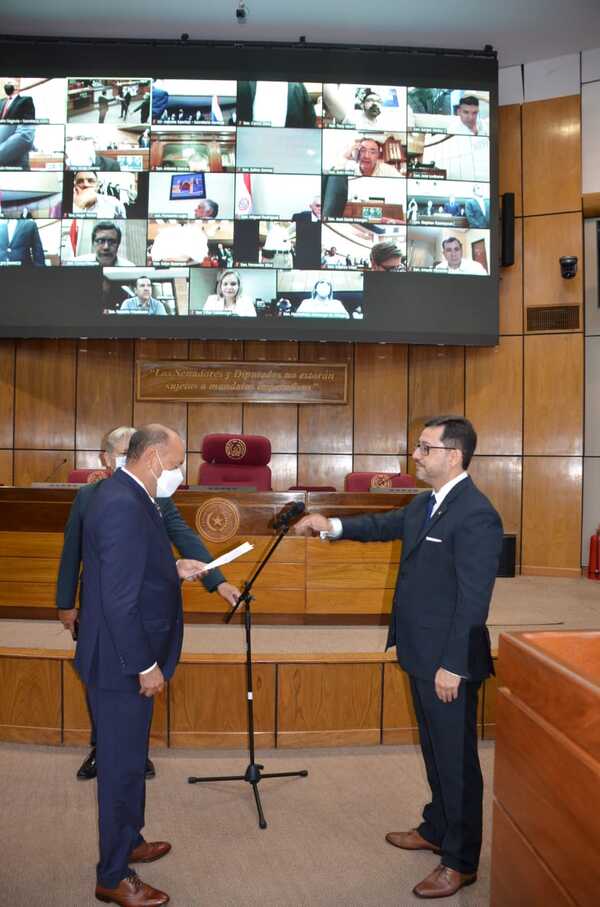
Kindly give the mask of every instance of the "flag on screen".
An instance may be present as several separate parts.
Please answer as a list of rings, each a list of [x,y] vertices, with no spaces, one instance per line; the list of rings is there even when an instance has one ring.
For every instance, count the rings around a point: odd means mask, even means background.
[[[219,103],[217,95],[213,95],[211,105],[211,123],[224,123],[224,119]]]
[[[251,175],[247,173],[238,178],[237,187],[236,210],[238,215],[247,215],[253,212],[251,181]]]
[[[77,255],[77,250],[78,234],[79,230],[77,220],[73,219],[70,227],[69,234],[70,240],[73,256]]]

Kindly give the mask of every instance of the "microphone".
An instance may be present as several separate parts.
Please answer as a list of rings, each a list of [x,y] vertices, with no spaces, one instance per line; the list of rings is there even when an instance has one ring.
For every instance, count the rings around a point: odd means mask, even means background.
[[[304,502],[298,501],[286,506],[275,518],[273,522],[273,527],[276,529],[287,527],[292,520],[299,516],[304,512],[305,508]]]
[[[62,467],[62,466],[68,462],[68,458],[64,458],[49,474],[43,481],[44,484],[49,482]]]

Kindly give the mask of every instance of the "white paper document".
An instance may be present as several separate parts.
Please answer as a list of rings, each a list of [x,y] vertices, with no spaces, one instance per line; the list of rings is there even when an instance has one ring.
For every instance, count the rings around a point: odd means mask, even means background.
[[[232,550],[218,557],[207,565],[207,569],[213,569],[219,567],[232,561],[252,550],[254,546],[248,542],[244,542]]]

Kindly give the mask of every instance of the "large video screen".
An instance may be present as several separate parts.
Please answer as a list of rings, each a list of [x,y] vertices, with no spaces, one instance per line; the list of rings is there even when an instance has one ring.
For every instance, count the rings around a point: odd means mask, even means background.
[[[194,78],[171,78],[152,75],[0,75],[0,309],[3,334],[122,336],[193,336],[376,339],[493,343],[497,330],[497,294],[494,167],[490,136],[495,107],[489,80],[447,80],[429,86],[410,79],[331,81],[330,76],[303,81],[206,77],[199,59]]]

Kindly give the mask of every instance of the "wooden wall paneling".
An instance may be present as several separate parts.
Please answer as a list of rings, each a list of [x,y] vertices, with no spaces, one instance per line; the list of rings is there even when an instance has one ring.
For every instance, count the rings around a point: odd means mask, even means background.
[[[15,447],[25,449],[55,450],[60,449],[69,450],[74,448],[75,429],[75,396],[76,342],[71,340],[22,340],[17,343],[16,359],[15,428]]]
[[[426,420],[441,414],[449,414],[464,415],[465,402],[464,397],[464,347],[411,346],[409,350],[409,402],[408,425],[408,453],[410,457]]]
[[[380,742],[381,730],[382,664],[280,664],[278,670],[278,722],[277,747],[376,744]]]
[[[297,341],[262,341],[244,341],[244,359],[247,361],[253,361],[292,362],[298,360],[299,352],[299,346]]]
[[[505,533],[515,533],[517,537],[517,563],[519,563],[521,519],[522,457],[475,456],[470,464],[469,471],[474,481],[483,493],[487,495],[500,514],[502,520]]]
[[[102,468],[100,458],[101,450],[75,450],[75,468]]]
[[[13,450],[0,450],[0,485],[13,485]]]
[[[524,392],[524,454],[529,455],[581,455],[583,451],[583,433],[584,343],[582,334],[529,335],[525,337],[524,356],[525,387]]]
[[[230,433],[237,434],[243,432],[243,404],[231,403],[189,403],[188,408],[188,449],[200,452],[205,434],[218,433]]]
[[[465,414],[474,424],[478,437],[477,453],[482,454],[522,454],[523,361],[523,345],[521,337],[512,337],[500,337],[498,347],[466,348],[466,389]]]
[[[494,658],[494,667],[496,674],[487,678],[482,688],[483,696],[483,707],[482,726],[481,731],[483,739],[496,739],[496,713],[498,689],[503,685],[502,676],[502,666],[498,658]]]
[[[522,183],[521,112],[521,104],[516,104],[498,107],[499,169],[499,195],[509,192],[515,193],[515,216],[520,216],[522,212]]]
[[[56,532],[0,531],[0,550],[3,556],[34,558],[40,557],[45,558],[60,558],[63,546],[63,532]]]
[[[494,795],[526,839],[534,844],[537,854],[573,898],[576,904],[591,905],[596,902],[600,881],[600,864],[597,858],[597,843],[600,838],[600,776],[597,763],[525,705],[505,687],[498,691],[497,714],[497,736],[494,775]]]
[[[298,406],[291,404],[245,404],[243,408],[243,423],[244,433],[251,434],[263,435],[269,438],[273,453],[295,453],[297,449],[298,437]]]
[[[297,473],[298,467],[297,456],[294,454],[287,454],[280,453],[273,454],[269,465],[272,473],[272,491],[284,491],[297,484]]]
[[[353,471],[358,472],[369,472],[371,471],[376,472],[407,473],[408,456],[387,456],[363,454],[353,456]]]
[[[346,343],[304,343],[300,344],[299,359],[304,362],[348,363],[348,395],[346,404],[299,405],[299,426],[298,451],[303,454],[310,453],[333,454],[340,455],[353,453],[353,345]],[[334,482],[313,482],[300,477],[302,471],[299,463],[299,483],[304,484],[337,484]]]
[[[520,334],[524,331],[523,320],[523,218],[515,218],[514,239],[515,260],[513,266],[500,268],[499,295],[499,331],[500,335]]]
[[[579,94],[523,104],[522,110],[523,136],[523,210],[525,215],[581,210],[581,107]],[[559,254],[577,254],[571,252]]]
[[[134,423],[136,427],[151,423],[158,423],[163,424],[179,433],[185,444],[187,436],[187,404],[182,402],[156,401],[144,402],[135,400],[133,409]]]
[[[195,360],[218,361],[234,361],[243,360],[244,356],[244,346],[243,341],[219,340],[192,340],[190,343],[190,359]]]
[[[15,342],[11,340],[0,340],[0,448],[12,448],[14,440],[14,407],[15,385]]]
[[[56,616],[55,593],[55,584],[6,581],[0,580],[0,605],[26,609],[31,607],[48,609],[48,618],[53,620]]]
[[[2,692],[0,699],[0,740],[26,743],[57,744],[61,743],[61,664],[59,660],[39,658],[23,658],[3,656],[0,659],[0,688]]]
[[[184,339],[141,339],[135,341],[135,347],[134,354],[136,360],[140,359],[149,360],[173,360],[177,359],[186,360],[189,354],[189,341]]]
[[[245,668],[243,664],[230,665],[180,664],[169,685],[170,707],[170,745],[174,747],[245,747],[247,740],[247,708]],[[257,748],[275,746],[275,664],[254,664],[254,707],[255,737]]]
[[[521,572],[528,575],[580,576],[581,557],[582,459],[575,457],[525,457],[523,463],[523,501],[522,556]]]
[[[326,485],[335,486],[336,490],[343,491],[345,476],[352,471],[352,455],[300,454],[298,460],[297,484],[320,485]]]
[[[74,468],[74,454],[72,450],[14,450],[14,485],[21,487],[29,486],[33,482],[43,482],[49,480],[53,482],[67,482],[69,471]]]
[[[505,811],[499,802],[494,798],[493,809],[493,826],[490,907],[521,907],[526,904],[530,907],[576,907],[575,902],[569,895]]]
[[[418,743],[419,737],[416,718],[413,706],[408,675],[403,671],[397,663],[385,663],[384,668],[383,693],[383,717],[382,744],[395,744]]]
[[[133,425],[133,383],[134,379],[133,342],[129,340],[87,340],[78,341],[76,444],[77,449],[96,451],[100,449],[103,435],[117,427]],[[92,465],[98,464],[96,459]]]
[[[407,441],[407,402],[408,346],[399,344],[357,343],[355,347],[354,443],[354,453],[388,455],[405,454]]]
[[[583,297],[583,273],[582,220],[579,212],[524,218],[523,259],[524,281],[524,306],[577,305],[581,308]],[[564,255],[577,256],[579,261],[577,275],[571,279],[562,279],[559,262],[559,257]],[[582,320],[579,329],[583,330]]]
[[[305,564],[276,563],[272,561],[256,582],[253,588],[255,598],[253,613],[280,613],[303,614],[305,610]],[[220,596],[206,593],[202,585],[194,583],[184,585],[184,608],[185,612],[225,613],[230,607]],[[228,581],[240,588],[244,581],[248,579],[255,567],[255,563],[242,563],[236,561],[227,565],[224,571]],[[207,547],[212,551],[210,543]]]

